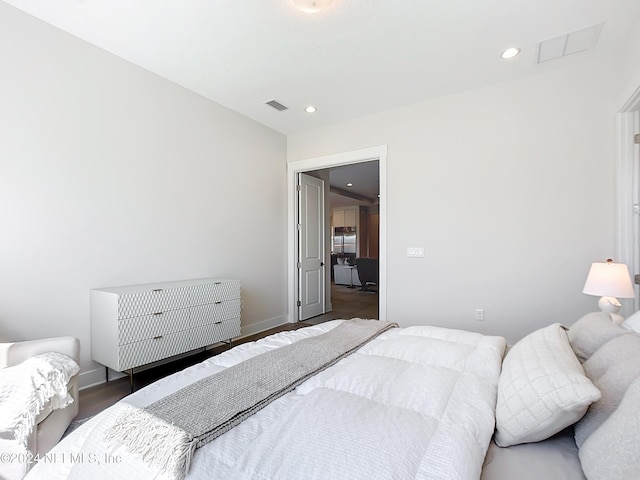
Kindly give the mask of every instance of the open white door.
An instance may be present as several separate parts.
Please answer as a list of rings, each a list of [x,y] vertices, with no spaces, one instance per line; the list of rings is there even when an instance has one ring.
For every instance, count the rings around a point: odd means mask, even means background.
[[[298,173],[298,216],[297,220],[298,242],[298,320],[301,321],[325,313],[325,274],[324,215],[324,181],[302,173]]]

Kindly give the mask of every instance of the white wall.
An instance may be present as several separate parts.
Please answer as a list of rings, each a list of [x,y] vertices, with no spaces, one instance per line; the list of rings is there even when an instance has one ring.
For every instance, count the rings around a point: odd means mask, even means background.
[[[286,138],[278,133],[45,24],[0,2],[0,66],[0,253],[0,334],[11,341],[57,335],[74,335],[81,339],[83,384],[101,380],[105,372],[90,359],[89,289],[99,287],[215,276],[240,279],[243,287],[243,333],[250,333],[286,322]]]
[[[511,343],[536,328],[558,321],[570,324],[586,312],[597,309],[597,299],[580,293],[591,262],[613,256],[614,116],[611,65],[593,59],[574,66],[415,105],[288,137],[288,161],[293,161],[383,144],[388,144],[387,182],[387,300],[387,318],[403,325],[432,324],[504,335]],[[424,247],[427,255],[423,259],[406,258],[406,247]],[[475,308],[485,309],[485,322],[475,321]]]
[[[629,99],[640,86],[640,17],[634,28],[630,29],[630,34],[623,50],[623,58],[621,62],[621,68],[617,77],[619,94],[616,100],[616,107],[619,108]]]

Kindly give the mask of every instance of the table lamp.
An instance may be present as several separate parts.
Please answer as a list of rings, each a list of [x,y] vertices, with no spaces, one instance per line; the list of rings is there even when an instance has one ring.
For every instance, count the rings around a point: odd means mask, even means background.
[[[601,296],[598,305],[601,311],[612,314],[612,318],[616,324],[622,322],[622,317],[617,314],[621,305],[616,297],[623,298],[635,298],[635,292],[632,284],[627,266],[625,264],[615,263],[610,259],[605,262],[597,262],[592,264],[584,286],[583,293],[596,296]]]

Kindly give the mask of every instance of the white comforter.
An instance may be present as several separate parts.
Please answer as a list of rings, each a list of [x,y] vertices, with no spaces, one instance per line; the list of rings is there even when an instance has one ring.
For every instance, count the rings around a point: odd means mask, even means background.
[[[389,330],[337,364],[305,382],[293,392],[277,400],[232,430],[196,451],[187,479],[367,479],[478,479],[487,447],[493,433],[497,383],[506,340],[500,337],[491,337],[469,332],[423,326]],[[188,384],[252,356],[334,328],[342,321],[334,321],[312,327],[278,334],[253,343],[244,344],[138,391],[89,421],[61,442],[29,474],[28,479],[128,479],[165,478],[162,473],[152,469],[121,448],[111,452],[103,440],[103,434],[123,409],[122,402],[144,406]]]

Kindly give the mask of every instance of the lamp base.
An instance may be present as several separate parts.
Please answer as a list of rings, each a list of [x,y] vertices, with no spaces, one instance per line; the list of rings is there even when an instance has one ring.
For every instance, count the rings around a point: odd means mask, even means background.
[[[620,302],[614,297],[603,296],[599,299],[598,304],[599,308],[604,312],[609,313],[617,313],[621,306]]]
[[[613,324],[620,325],[622,325],[625,320],[625,319],[621,314],[617,313],[610,313],[611,319]]]
[[[611,317],[612,323],[620,325],[624,322],[624,317],[618,313],[617,313],[620,309],[621,305],[617,298],[613,297],[601,297],[598,303],[598,305],[602,312],[608,313]]]

